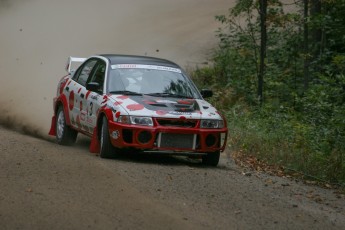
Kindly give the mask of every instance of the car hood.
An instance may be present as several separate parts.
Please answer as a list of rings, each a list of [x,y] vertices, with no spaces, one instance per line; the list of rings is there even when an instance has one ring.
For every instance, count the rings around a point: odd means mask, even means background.
[[[110,103],[119,110],[130,115],[139,116],[161,117],[170,118],[182,118],[191,119],[221,119],[221,117],[213,106],[207,102],[201,99],[186,99],[167,97],[158,97],[146,95],[140,96],[114,95],[110,95]]]

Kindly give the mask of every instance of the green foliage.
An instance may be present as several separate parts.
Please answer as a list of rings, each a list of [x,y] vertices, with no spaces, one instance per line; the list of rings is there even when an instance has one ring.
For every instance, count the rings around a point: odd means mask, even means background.
[[[252,1],[239,1],[237,5],[231,10],[228,16],[217,16],[216,19],[226,26],[216,32],[219,39],[219,47],[214,56],[215,66],[215,70],[221,82],[227,82],[235,92],[236,94],[246,98],[249,103],[254,105],[258,102],[256,93],[258,72],[259,56],[259,40],[260,36],[259,25],[258,14],[256,4]],[[301,23],[301,17],[296,13],[284,13],[282,6],[278,1],[270,1],[267,18],[267,32],[269,39],[267,45],[267,59],[265,63],[267,68],[265,79],[266,83],[265,94],[266,99],[274,98],[287,103],[293,104],[295,92],[299,93],[299,84],[302,80],[302,64],[303,56],[301,44],[302,37],[299,32]]]
[[[320,44],[312,44],[312,53],[303,53],[303,18],[298,5],[295,6],[296,12],[284,13],[284,4],[276,0],[268,1],[267,30],[268,37],[267,46],[267,54],[264,91],[264,104],[260,107],[256,95],[258,68],[259,34],[259,17],[257,1],[247,0],[240,0],[234,8],[229,11],[229,15],[222,15],[215,18],[224,26],[218,30],[219,46],[214,52],[213,65],[196,70],[192,76],[200,88],[213,88],[214,96],[210,101],[228,117],[230,135],[229,146],[232,151],[240,151],[249,155],[255,155],[270,162],[282,165],[331,182],[345,184],[345,49],[343,43],[345,39],[345,20],[343,16],[345,11],[345,1],[323,1],[323,14],[315,15],[309,19],[311,31],[320,30],[327,39],[320,40]],[[304,85],[303,76],[304,60],[307,58],[311,60],[310,69],[311,81],[307,90]]]

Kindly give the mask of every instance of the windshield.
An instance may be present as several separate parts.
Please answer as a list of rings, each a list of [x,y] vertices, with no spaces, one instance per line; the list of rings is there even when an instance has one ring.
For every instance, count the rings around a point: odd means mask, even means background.
[[[147,94],[153,96],[179,97],[194,98],[200,98],[199,93],[191,81],[178,69],[155,66],[137,65],[126,65],[125,68],[121,68],[122,65],[113,65],[109,76],[108,85],[108,92],[121,94],[125,92],[129,94]],[[134,68],[129,68],[129,66],[134,66]]]

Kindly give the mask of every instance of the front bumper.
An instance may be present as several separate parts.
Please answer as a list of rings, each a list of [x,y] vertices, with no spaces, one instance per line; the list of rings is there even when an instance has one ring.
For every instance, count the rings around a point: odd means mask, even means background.
[[[133,148],[142,150],[157,151],[189,152],[204,153],[209,152],[222,151],[225,149],[228,131],[226,127],[221,129],[206,129],[194,128],[174,127],[156,126],[152,127],[148,126],[142,126],[125,124],[109,121],[109,128],[110,138],[113,145],[119,148]]]

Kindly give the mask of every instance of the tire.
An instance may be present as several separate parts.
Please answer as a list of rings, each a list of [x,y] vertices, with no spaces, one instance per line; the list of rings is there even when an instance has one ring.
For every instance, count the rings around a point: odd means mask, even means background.
[[[220,151],[218,151],[211,153],[207,153],[207,155],[202,156],[202,164],[207,165],[205,166],[209,166],[216,167],[218,165],[220,157]]]
[[[102,119],[102,125],[100,134],[100,157],[103,158],[112,158],[116,156],[116,150],[114,146],[112,144],[110,140],[110,138],[108,126],[108,121],[106,117],[104,116]]]
[[[66,124],[65,116],[62,105],[58,109],[57,113],[56,124],[56,139],[58,144],[63,145],[71,145],[75,143],[76,141],[78,132],[75,130],[74,130]]]

